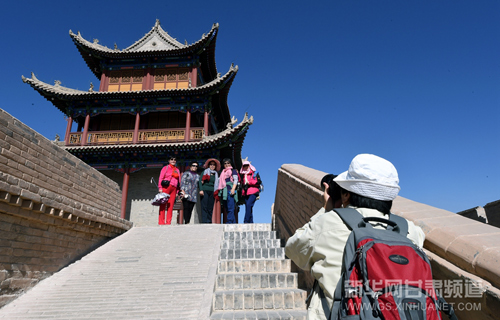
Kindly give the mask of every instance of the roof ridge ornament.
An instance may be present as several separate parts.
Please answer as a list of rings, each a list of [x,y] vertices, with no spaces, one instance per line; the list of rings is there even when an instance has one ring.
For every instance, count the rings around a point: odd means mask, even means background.
[[[93,91],[94,87],[94,86],[92,82],[90,82],[90,87],[88,91],[90,92],[94,92],[94,89]]]
[[[96,38],[94,38],[93,41],[94,44],[98,44],[99,42],[100,41]]]
[[[232,117],[230,122],[227,125],[227,129],[232,129],[234,125],[235,124],[236,124],[238,120],[236,119],[238,118],[235,118],[234,114],[233,117]]]
[[[59,80],[55,80],[54,82],[54,86],[59,87],[61,85],[61,81]]]

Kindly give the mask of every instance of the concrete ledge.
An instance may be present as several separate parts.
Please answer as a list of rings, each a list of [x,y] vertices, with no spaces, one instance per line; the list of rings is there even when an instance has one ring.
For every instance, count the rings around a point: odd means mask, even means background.
[[[392,212],[411,220],[423,229],[426,234],[425,248],[467,271],[483,278],[492,283],[495,287],[500,288],[500,229],[453,213],[445,210],[439,209],[401,197],[397,197],[393,204]]]

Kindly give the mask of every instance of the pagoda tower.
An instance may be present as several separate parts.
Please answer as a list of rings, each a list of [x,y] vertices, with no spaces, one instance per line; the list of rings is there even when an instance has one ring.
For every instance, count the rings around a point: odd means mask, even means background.
[[[59,80],[53,85],[38,80],[32,72],[31,78],[22,77],[23,81],[28,84],[61,111],[67,117],[67,127],[62,147],[120,184],[122,188],[122,217],[135,221],[130,212],[137,212],[136,220],[141,221],[152,209],[150,202],[157,190],[157,186],[150,186],[151,176],[156,180],[162,167],[168,163],[168,156],[176,155],[181,172],[185,170],[191,161],[197,161],[202,166],[207,158],[230,158],[238,169],[241,165],[241,151],[246,133],[254,118],[246,116],[239,124],[231,115],[227,103],[228,92],[238,70],[237,66],[231,65],[227,73],[221,75],[217,70],[215,60],[215,47],[219,26],[215,23],[209,32],[192,44],[180,43],[161,28],[159,19],[150,31],[130,46],[121,50],[115,45],[112,49],[98,43],[97,39],[90,41],[84,39],[79,32],[75,34],[70,29],[69,34],[87,65],[100,81],[98,89],[91,84],[88,92],[64,87]]]

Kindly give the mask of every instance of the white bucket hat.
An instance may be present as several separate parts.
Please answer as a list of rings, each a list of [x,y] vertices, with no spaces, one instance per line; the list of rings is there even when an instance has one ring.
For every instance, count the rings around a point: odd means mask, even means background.
[[[386,201],[393,201],[400,191],[398,174],[396,169],[392,163],[380,157],[370,154],[358,154],[352,161],[349,167],[349,170],[344,172],[337,176],[334,180],[340,186],[346,190],[368,198]]]

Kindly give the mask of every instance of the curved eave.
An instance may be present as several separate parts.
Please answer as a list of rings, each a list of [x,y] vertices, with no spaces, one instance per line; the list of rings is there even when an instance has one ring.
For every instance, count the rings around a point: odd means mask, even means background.
[[[212,148],[237,141],[241,144],[249,127],[253,122],[253,117],[248,118],[247,113],[241,123],[232,128],[228,128],[220,133],[213,135],[204,137],[202,141],[190,142],[167,143],[147,144],[134,144],[112,145],[84,146],[67,146],[62,147],[69,152],[74,153],[105,152],[118,152],[126,150],[131,151],[144,151],[167,150],[177,150],[181,149],[196,150],[200,150]]]
[[[28,84],[48,100],[56,104],[56,100],[72,101],[73,100],[88,100],[111,99],[120,99],[150,97],[185,96],[207,94],[216,94],[217,91],[224,92],[232,82],[238,70],[238,66],[231,66],[230,70],[223,76],[199,87],[179,89],[161,90],[149,90],[118,92],[101,92],[85,91],[68,88],[60,85],[51,85],[37,79],[33,73],[31,78],[26,78],[22,75],[22,81]],[[226,108],[227,110],[227,101]]]
[[[200,53],[200,63],[201,63],[200,67],[204,81],[207,82],[211,81],[216,78],[218,73],[216,65],[215,56],[216,41],[218,32],[216,32],[213,37],[208,46],[203,49],[205,49],[201,55]]]
[[[69,34],[91,71],[92,71],[99,80],[102,72],[100,69],[100,60],[105,59],[112,59],[116,60],[123,59],[170,56],[184,56],[200,52],[204,49],[209,52],[209,58],[203,59],[211,62],[213,65],[211,69],[215,69],[215,58],[210,56],[211,47],[215,47],[215,41],[219,25],[215,23],[208,34],[204,35],[197,41],[189,45],[185,45],[181,44],[171,37],[158,26],[161,31],[155,31],[156,26],[148,33],[144,37],[137,41],[131,46],[122,50],[116,49],[112,49],[97,43],[91,42],[83,38],[79,32],[75,35],[70,29]],[[168,42],[173,43],[172,48],[156,50],[152,49],[144,50],[134,50],[151,36],[151,32],[156,32],[157,35],[165,39],[168,37]],[[217,72],[211,71],[215,76]]]
[[[234,77],[226,79],[224,86],[216,94],[212,95],[212,106],[215,110],[215,115],[222,117],[219,122],[223,124],[227,123],[231,117],[228,104],[228,94],[234,79]],[[235,68],[238,69],[237,65]]]

